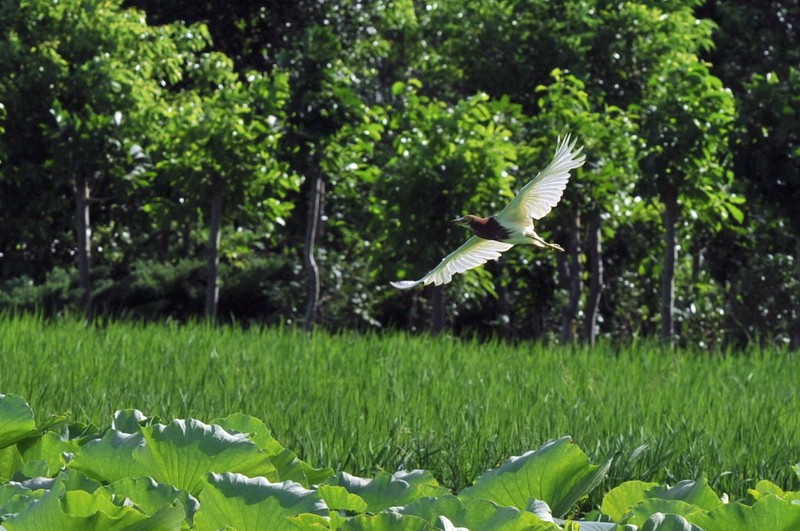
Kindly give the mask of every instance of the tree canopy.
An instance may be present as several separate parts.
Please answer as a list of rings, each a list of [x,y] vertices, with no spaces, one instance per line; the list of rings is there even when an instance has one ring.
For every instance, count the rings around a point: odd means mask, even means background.
[[[202,317],[258,323],[303,322],[306,328],[399,328],[571,342],[661,336],[668,341],[698,345],[771,341],[800,346],[800,252],[798,112],[800,108],[800,3],[696,0],[618,2],[575,0],[554,3],[541,0],[420,1],[182,2],[63,0],[57,4],[34,0],[0,3],[0,245],[0,307],[57,312],[82,310],[147,319]],[[460,214],[494,214],[550,159],[556,138],[569,132],[586,148],[587,164],[572,177],[561,204],[536,230],[567,249],[562,255],[520,248],[439,288],[398,293],[387,282],[420,275],[468,236],[446,222]]]

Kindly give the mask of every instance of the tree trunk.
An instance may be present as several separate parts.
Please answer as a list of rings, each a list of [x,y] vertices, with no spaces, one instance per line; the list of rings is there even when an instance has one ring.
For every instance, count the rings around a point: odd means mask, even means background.
[[[320,277],[319,268],[315,259],[315,246],[318,236],[321,213],[322,201],[324,194],[324,182],[320,175],[318,167],[312,163],[310,170],[311,179],[309,197],[305,244],[305,254],[304,259],[307,275],[307,304],[303,328],[308,334],[312,331],[316,322],[320,301]]]
[[[75,175],[74,188],[77,247],[77,262],[79,277],[79,283],[81,290],[80,305],[89,321],[92,321],[92,289],[90,268],[91,256],[91,233],[89,200],[90,196],[90,190],[87,178],[78,170]]]
[[[497,332],[500,338],[507,338],[511,337],[510,316],[512,313],[511,306],[509,300],[508,291],[503,282],[498,282],[497,289],[498,298],[497,303]],[[495,278],[499,280],[501,276],[499,273]],[[502,268],[502,264],[498,264],[498,269]]]
[[[580,213],[576,212],[569,220],[569,228],[566,256],[560,253],[557,259],[562,286],[568,292],[568,301],[562,312],[560,342],[564,344],[571,342],[574,336],[573,326],[578,313],[582,283],[582,268],[580,260]]]
[[[589,217],[587,235],[587,254],[590,283],[585,309],[584,331],[583,332],[585,340],[591,347],[595,346],[597,334],[597,321],[602,290],[604,286],[601,239],[601,220],[599,212],[592,212]]]
[[[800,349],[800,324],[799,319],[796,319],[790,332],[790,349],[795,350]],[[800,232],[795,235],[795,272],[800,283]]]
[[[662,320],[661,335],[664,342],[669,345],[673,346],[675,329],[674,324],[675,296],[675,270],[677,259],[677,235],[676,230],[678,211],[677,192],[672,186],[662,191],[661,198],[664,204],[664,211],[662,216],[665,230],[664,251],[664,260],[662,276],[661,310]]]
[[[800,280],[800,233],[795,234],[795,264],[796,266],[795,271],[799,282]]]
[[[445,289],[443,285],[431,287],[432,295],[432,309],[431,332],[434,334],[439,334],[443,332],[446,324],[445,305]]]
[[[187,216],[183,225],[182,230],[182,239],[181,246],[182,252],[185,257],[191,256],[192,250],[192,240],[193,224]]]
[[[218,271],[219,263],[219,252],[223,198],[223,179],[215,173],[212,177],[211,190],[211,204],[209,224],[208,256],[207,273],[207,285],[205,305],[205,312],[207,320],[214,321],[216,317],[219,293]]]

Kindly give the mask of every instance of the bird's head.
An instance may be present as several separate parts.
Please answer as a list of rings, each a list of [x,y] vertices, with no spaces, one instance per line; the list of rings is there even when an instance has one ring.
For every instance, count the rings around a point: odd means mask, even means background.
[[[454,219],[450,221],[450,223],[461,226],[468,227],[470,223],[470,219],[469,215],[465,216],[462,216]]]

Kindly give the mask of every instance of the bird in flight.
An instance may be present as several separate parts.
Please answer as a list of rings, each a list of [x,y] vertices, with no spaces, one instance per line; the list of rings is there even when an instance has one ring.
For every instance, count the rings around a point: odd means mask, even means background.
[[[564,251],[559,245],[546,242],[535,232],[533,221],[543,218],[560,201],[570,176],[569,171],[582,166],[586,156],[581,154],[583,147],[575,149],[576,142],[567,135],[563,140],[559,138],[555,154],[548,166],[524,186],[509,204],[498,214],[488,217],[469,215],[457,218],[452,222],[472,229],[474,235],[455,251],[444,258],[438,265],[419,280],[390,282],[395,288],[408,289],[423,284],[441,285],[450,282],[453,275],[467,271],[495,259],[516,244],[526,244],[559,251]]]

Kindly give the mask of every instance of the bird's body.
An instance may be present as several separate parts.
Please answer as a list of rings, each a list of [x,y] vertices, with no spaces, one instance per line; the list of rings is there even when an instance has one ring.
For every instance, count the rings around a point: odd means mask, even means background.
[[[475,235],[481,238],[489,240],[505,241],[512,237],[512,230],[501,225],[494,216],[483,218],[473,215],[466,215],[467,221],[466,222]]]
[[[496,259],[504,252],[517,244],[526,244],[554,250],[563,251],[560,246],[545,241],[535,232],[533,221],[542,218],[560,201],[569,178],[569,171],[583,165],[585,157],[580,154],[582,148],[574,149],[576,143],[567,136],[563,141],[559,140],[554,158],[546,168],[524,186],[510,203],[497,215],[486,217],[468,215],[458,218],[453,222],[469,227],[475,234],[455,251],[446,257],[432,270],[420,280],[392,282],[393,286],[404,290],[422,284],[443,284],[449,282],[454,274],[458,274],[483,264],[489,260]]]
[[[492,216],[485,218],[473,215],[466,215],[464,223],[472,230],[475,235],[482,239],[491,240],[513,244],[529,244],[545,248],[551,248],[564,251],[558,245],[548,243],[541,239],[535,231],[532,217],[529,221],[528,226],[512,225],[504,222],[502,218],[498,219],[498,216]],[[460,223],[462,218],[453,221]]]

